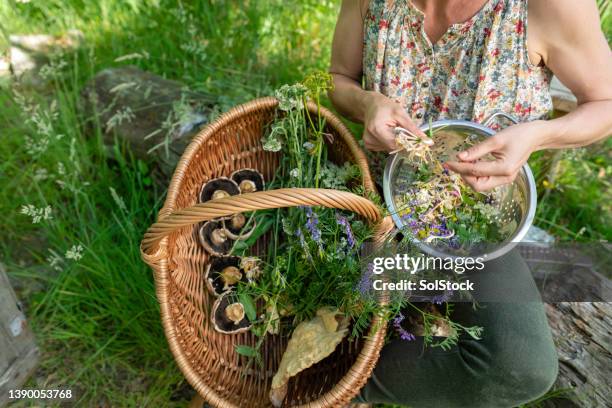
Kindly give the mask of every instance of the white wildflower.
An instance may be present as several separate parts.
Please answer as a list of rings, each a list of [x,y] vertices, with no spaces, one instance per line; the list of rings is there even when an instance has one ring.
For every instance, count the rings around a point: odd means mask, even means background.
[[[300,170],[297,168],[295,168],[290,171],[290,176],[294,178],[299,178],[300,176]]]
[[[477,202],[474,206],[474,208],[480,212],[486,219],[490,221],[494,219],[500,215],[500,213],[499,209],[490,204],[486,204],[481,202]]]
[[[280,140],[272,135],[271,135],[266,139],[265,139],[263,144],[263,148],[265,151],[276,152],[280,151],[282,146]]]
[[[51,79],[58,76],[64,68],[68,65],[65,60],[59,59],[61,60],[56,60],[44,65],[40,68],[39,73],[40,77],[46,80]]]
[[[62,257],[53,250],[49,249],[50,254],[46,259],[47,262],[51,268],[57,271],[61,271],[62,269],[61,265],[62,265],[64,261]]]
[[[34,181],[37,182],[45,180],[49,177],[49,173],[47,169],[43,168],[37,168],[34,173],[33,178]]]
[[[82,253],[84,249],[80,244],[78,245],[73,245],[65,254],[65,258],[71,260],[78,261],[82,258],[83,254]]]
[[[35,224],[39,223],[42,221],[47,221],[53,219],[52,212],[52,208],[49,206],[38,208],[30,204],[26,205],[23,205],[20,212],[22,214],[30,216],[32,219],[32,223]]]
[[[313,143],[309,142],[305,142],[303,145],[304,148],[309,151],[313,150],[315,146]]]
[[[283,85],[282,87],[275,91],[275,96],[279,102],[278,106],[280,110],[285,111],[296,109],[303,109],[303,100],[306,96],[308,89],[303,85],[298,83],[293,85]]]

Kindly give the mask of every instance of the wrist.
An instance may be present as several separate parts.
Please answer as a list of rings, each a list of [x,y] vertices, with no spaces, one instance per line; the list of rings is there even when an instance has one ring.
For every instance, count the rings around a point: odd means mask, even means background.
[[[555,137],[559,132],[557,124],[554,120],[537,120],[530,123],[535,127],[534,132],[529,132],[532,137],[531,143],[533,152],[548,149],[552,147],[552,143]]]

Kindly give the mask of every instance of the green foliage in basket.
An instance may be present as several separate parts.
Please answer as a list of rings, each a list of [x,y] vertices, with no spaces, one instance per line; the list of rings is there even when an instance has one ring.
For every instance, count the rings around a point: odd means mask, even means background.
[[[258,224],[254,234],[249,240],[234,247],[235,252],[244,252],[261,235],[270,231],[272,238],[267,255],[262,261],[260,278],[253,282],[241,284],[238,288],[239,297],[246,310],[254,310],[255,305],[263,305],[255,319],[250,319],[254,324],[251,330],[259,337],[259,346],[264,341],[266,333],[278,333],[281,324],[289,325],[289,329],[314,316],[317,310],[325,306],[338,309],[352,320],[352,336],[362,336],[369,326],[374,314],[380,314],[393,324],[394,334],[409,342],[415,338],[406,328],[402,308],[409,308],[421,324],[426,344],[448,348],[455,344],[462,332],[477,338],[483,329],[476,327],[465,327],[450,320],[451,306],[441,308],[442,312],[417,307],[401,296],[392,296],[389,305],[381,306],[371,291],[371,272],[367,269],[368,259],[360,254],[361,245],[373,237],[373,228],[353,214],[322,207],[300,207],[257,212],[250,217]],[[319,95],[330,87],[331,79],[328,74],[314,73],[302,83],[282,86],[275,95],[279,100],[279,111],[263,141],[265,150],[282,152],[280,166],[269,188],[294,187],[331,187],[346,191],[361,175],[358,167],[349,163],[339,166],[327,160],[325,124],[323,117],[304,108],[308,98],[320,106]],[[237,353],[259,359],[258,348],[241,345],[236,348]],[[442,325],[449,328],[448,336],[440,341],[434,339],[434,327]],[[365,194],[362,187],[355,187],[351,191],[366,196],[380,206],[379,197]]]

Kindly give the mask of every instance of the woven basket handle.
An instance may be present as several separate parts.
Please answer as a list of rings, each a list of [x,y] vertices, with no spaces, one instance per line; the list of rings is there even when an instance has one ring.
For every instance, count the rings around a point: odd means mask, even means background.
[[[282,189],[263,191],[232,196],[201,203],[188,208],[178,210],[154,223],[147,231],[141,244],[141,252],[144,259],[147,263],[151,264],[164,255],[159,254],[159,244],[162,239],[178,229],[198,223],[243,212],[266,209],[303,206],[321,206],[352,211],[362,216],[374,224],[381,224],[382,218],[379,208],[368,199],[349,192],[328,189],[306,188],[284,188]]]

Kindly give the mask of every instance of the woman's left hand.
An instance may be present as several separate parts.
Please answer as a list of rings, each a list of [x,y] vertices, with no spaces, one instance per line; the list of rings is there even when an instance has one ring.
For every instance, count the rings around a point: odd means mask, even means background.
[[[513,182],[521,168],[527,161],[531,153],[538,149],[539,142],[547,123],[543,121],[532,121],[534,122],[523,123],[508,127],[485,141],[472,147],[465,151],[458,153],[457,157],[459,161],[450,161],[445,163],[445,167],[461,175],[468,185],[477,191],[486,191],[498,186]],[[490,154],[495,160],[481,160],[486,154]]]

